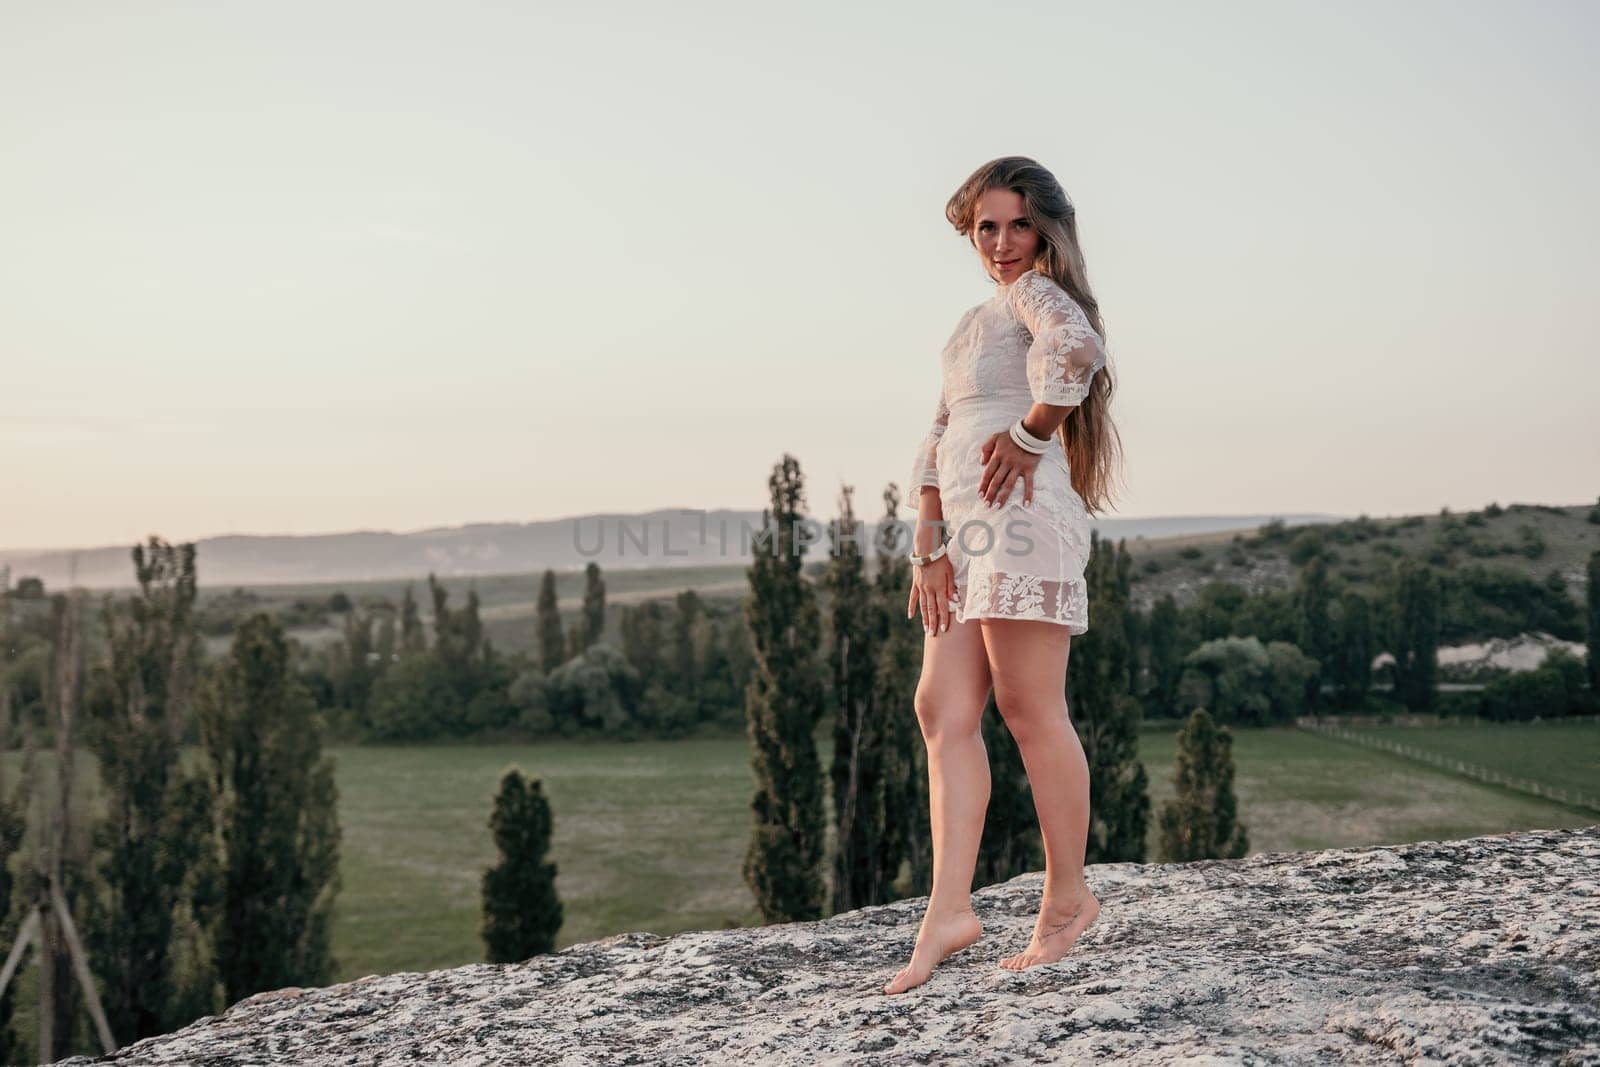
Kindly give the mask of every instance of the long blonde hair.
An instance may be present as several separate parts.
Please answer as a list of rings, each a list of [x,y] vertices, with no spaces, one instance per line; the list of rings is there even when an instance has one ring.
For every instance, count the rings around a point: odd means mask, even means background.
[[[1091,289],[1077,231],[1075,207],[1052,173],[1032,159],[1009,155],[987,162],[966,179],[947,203],[946,216],[957,232],[976,244],[973,232],[978,202],[984,191],[1000,187],[1020,194],[1027,217],[1042,241],[1032,267],[1055,280],[1083,309],[1089,321],[1104,342],[1106,334],[1100,311]],[[1067,454],[1073,487],[1091,514],[1099,514],[1112,504],[1112,483],[1120,471],[1121,439],[1108,410],[1116,386],[1109,361],[1092,379],[1087,397],[1063,422],[1058,434]]]

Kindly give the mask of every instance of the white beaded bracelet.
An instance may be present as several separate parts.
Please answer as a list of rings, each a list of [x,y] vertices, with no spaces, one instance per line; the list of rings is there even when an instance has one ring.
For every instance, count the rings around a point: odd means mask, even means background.
[[[946,554],[948,542],[942,544],[932,552],[926,555],[920,555],[912,553],[907,556],[914,565],[925,565],[934,561],[940,558]]]
[[[1010,438],[1022,449],[1036,455],[1043,454],[1048,448],[1050,444],[1050,439],[1036,437],[1026,430],[1023,424],[1023,419],[1019,418],[1010,428]]]

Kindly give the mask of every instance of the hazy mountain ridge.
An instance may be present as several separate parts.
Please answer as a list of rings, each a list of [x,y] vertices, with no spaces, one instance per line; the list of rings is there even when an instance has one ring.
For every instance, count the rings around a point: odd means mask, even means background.
[[[527,522],[476,523],[398,533],[367,530],[331,534],[289,535],[226,534],[196,541],[200,582],[209,587],[290,583],[348,582],[416,578],[431,572],[445,578],[580,569],[593,560],[606,570],[741,563],[750,559],[749,538],[762,525],[761,511],[683,508],[630,514],[609,512]],[[93,589],[134,587],[131,545],[63,549],[0,549],[0,567],[10,567],[11,581],[28,576],[41,577],[49,590],[77,585]],[[1339,520],[1342,516],[1319,514],[1290,515],[1180,516],[1099,520],[1094,527],[1111,539],[1155,539],[1253,529],[1275,517],[1291,525]],[[826,554],[826,518],[810,555]]]

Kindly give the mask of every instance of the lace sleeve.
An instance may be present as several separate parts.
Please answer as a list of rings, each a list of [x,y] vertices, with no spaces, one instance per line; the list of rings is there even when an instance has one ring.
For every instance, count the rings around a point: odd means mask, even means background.
[[[1026,358],[1027,377],[1033,400],[1040,403],[1069,406],[1080,404],[1087,397],[1092,376],[1105,365],[1106,355],[1102,341],[1078,303],[1058,284],[1046,275],[1030,269],[1011,286],[1009,297],[1019,319],[1033,336]]]
[[[909,503],[914,503],[920,495],[922,486],[932,486],[937,488],[939,483],[935,455],[938,444],[948,424],[949,414],[941,389],[940,395],[931,427],[919,445],[914,461],[909,489]]]

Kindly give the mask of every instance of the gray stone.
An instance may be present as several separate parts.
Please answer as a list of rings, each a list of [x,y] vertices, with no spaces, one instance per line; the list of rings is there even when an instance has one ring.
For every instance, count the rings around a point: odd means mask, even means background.
[[[1378,847],[1258,854],[1239,860],[1090,866],[1086,874],[1103,910],[1064,961],[1015,973],[997,965],[1025,945],[1038,904],[1041,874],[1025,875],[974,894],[985,937],[938,968],[928,984],[890,997],[880,989],[909,956],[923,904],[920,899],[853,911],[821,921],[662,936],[631,932],[522,962],[373,977],[323,988],[266,992],[168,1035],[142,1040],[102,1060],[75,1058],[62,1063],[181,1064],[870,1064],[1077,1062],[1110,1057],[1142,1063],[1600,1063],[1600,825]]]

